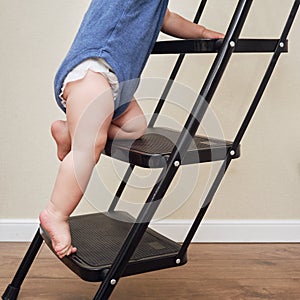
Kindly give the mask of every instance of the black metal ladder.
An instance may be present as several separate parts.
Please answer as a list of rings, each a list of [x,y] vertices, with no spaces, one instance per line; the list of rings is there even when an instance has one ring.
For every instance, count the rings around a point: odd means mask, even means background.
[[[161,42],[156,43],[153,54],[163,54],[176,53],[180,54],[157,106],[149,123],[148,130],[142,138],[136,141],[114,141],[107,144],[105,154],[117,159],[125,161],[130,164],[113,200],[108,212],[72,217],[70,223],[73,244],[77,246],[78,250],[75,254],[61,259],[68,267],[84,280],[102,282],[94,298],[96,300],[104,300],[109,298],[121,277],[166,268],[181,266],[187,262],[187,250],[232,160],[240,155],[240,143],[250,123],[273,72],[280,55],[288,50],[287,39],[290,30],[299,8],[300,0],[294,1],[286,23],[279,39],[238,39],[252,4],[253,0],[239,0],[224,39],[220,40],[185,40]],[[195,135],[207,110],[231,56],[235,52],[268,52],[273,53],[271,60],[251,105],[241,125],[233,142]],[[221,166],[199,211],[183,243],[179,244],[148,228],[149,224],[161,202],[180,166],[190,164],[213,161],[222,161]],[[181,132],[154,126],[185,57],[186,53],[217,53],[209,73]],[[119,200],[136,165],[145,168],[162,168],[160,175],[137,218],[133,218],[127,212],[115,210]],[[17,299],[21,286],[44,240],[51,247],[51,242],[47,234],[39,229],[34,238],[14,278],[2,296],[3,300],[10,300]],[[207,1],[202,0],[196,15],[194,22],[198,23]]]

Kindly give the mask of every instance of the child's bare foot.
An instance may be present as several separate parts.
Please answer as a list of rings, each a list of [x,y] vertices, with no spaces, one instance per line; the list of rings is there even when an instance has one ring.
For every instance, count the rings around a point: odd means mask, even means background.
[[[68,218],[61,217],[56,215],[48,209],[46,209],[41,212],[40,217],[40,221],[42,228],[46,230],[52,242],[52,246],[54,250],[59,258],[63,258],[63,257],[74,253],[78,250],[71,245],[71,237],[70,230],[68,222]]]
[[[70,152],[71,148],[71,140],[66,122],[61,120],[58,120],[53,123],[51,127],[51,132],[53,137],[56,142],[57,146],[57,153],[58,159],[62,161],[66,155]]]

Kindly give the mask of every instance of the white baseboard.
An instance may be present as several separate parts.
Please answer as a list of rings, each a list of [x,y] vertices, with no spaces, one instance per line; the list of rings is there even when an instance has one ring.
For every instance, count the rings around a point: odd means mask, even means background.
[[[39,224],[38,220],[32,219],[0,219],[0,242],[26,242],[31,241],[37,230],[39,226]]]
[[[204,220],[194,238],[193,242],[230,243],[267,243],[280,242],[293,243],[300,242],[300,220]],[[26,242],[31,241],[38,227],[38,221],[33,219],[18,219],[14,220],[10,219],[0,219],[0,242]],[[182,242],[192,223],[192,220],[164,220],[152,223],[151,228],[176,241]]]
[[[283,242],[292,243],[300,242],[300,220],[204,220],[195,235],[193,242],[228,243],[271,243],[276,242],[285,243]],[[192,224],[192,220],[165,220],[151,226],[154,229],[174,240],[179,242],[183,241]]]

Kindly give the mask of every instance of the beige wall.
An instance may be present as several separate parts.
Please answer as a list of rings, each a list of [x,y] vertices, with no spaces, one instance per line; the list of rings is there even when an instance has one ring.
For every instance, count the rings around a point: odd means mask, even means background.
[[[57,107],[53,98],[52,83],[55,72],[70,44],[89,1],[76,1],[0,0],[0,35],[1,39],[0,56],[1,123],[0,178],[0,219],[36,218],[50,196],[58,165],[55,146],[48,131],[52,120],[65,117]],[[263,100],[242,144],[242,158],[233,162],[207,216],[212,219],[299,219],[300,213],[300,177],[300,141],[299,124],[300,114],[300,84],[300,20],[298,16],[290,36],[290,51],[281,58]],[[213,111],[226,138],[232,139],[247,109],[271,55],[264,54],[245,54],[234,56],[214,99]],[[190,167],[182,169],[181,178],[177,178],[167,199],[173,205],[165,204],[157,217],[182,218],[192,218],[208,180],[216,169],[213,164],[199,167]],[[263,0],[254,3],[242,36],[276,38],[279,34],[293,1]],[[104,210],[110,200],[118,178],[125,167],[123,163],[113,163],[108,159],[103,159],[93,179],[86,198],[81,204],[77,212],[93,211],[93,205]],[[178,93],[172,93],[171,100],[188,106],[201,85],[214,55],[192,55],[187,58],[178,78]],[[237,0],[224,1],[210,0],[202,20],[203,24],[224,32]],[[126,194],[122,205],[136,210],[142,196],[146,196],[157,172],[138,170],[130,185],[143,187]],[[167,78],[176,56],[165,57],[152,57],[144,72],[145,77]],[[194,0],[183,1],[171,0],[170,7],[192,20],[198,1]],[[161,123],[183,119],[184,109],[174,104],[168,109],[171,117]],[[147,115],[154,101],[141,101]],[[141,97],[147,96],[144,91],[139,91]],[[183,190],[185,186],[189,186],[189,193]],[[181,93],[192,97],[182,98]]]

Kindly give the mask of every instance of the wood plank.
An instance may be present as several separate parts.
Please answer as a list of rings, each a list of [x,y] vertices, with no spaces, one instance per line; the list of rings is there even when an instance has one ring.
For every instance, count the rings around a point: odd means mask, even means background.
[[[134,276],[129,278],[123,278],[118,285],[111,298],[113,300],[138,300],[143,299],[154,300],[163,299],[188,300],[192,299],[207,300],[218,300],[222,299],[229,300],[241,299],[250,300],[264,299],[283,300],[300,300],[300,280],[285,280],[279,279],[262,281],[258,279],[246,280],[215,279],[209,280],[194,280],[182,281],[181,279],[171,280],[166,280],[162,278],[140,278],[140,276]],[[92,299],[98,288],[98,284],[84,282],[77,279],[66,279],[62,281],[58,279],[28,279],[24,283],[18,300],[75,300]],[[0,288],[2,292],[5,288],[7,282],[0,282]]]
[[[14,243],[16,242],[8,243],[0,242],[0,249],[1,259],[10,258],[18,258],[22,259],[28,248],[30,244],[28,243],[19,243],[21,242]],[[53,254],[45,244],[43,244],[41,248],[41,250],[38,255],[40,258],[44,258],[49,257],[49,258],[53,257]]]
[[[195,299],[203,300],[235,299],[256,300],[260,299],[291,300],[300,300],[300,244],[192,244],[189,250],[189,260],[187,265],[177,268],[163,270],[134,276],[121,279],[111,298],[112,300],[163,299]],[[84,282],[69,270],[51,253],[47,247],[43,247],[32,267],[22,287],[19,299],[77,300],[86,299],[92,299],[100,283],[92,283]],[[0,243],[0,295],[4,291],[7,285],[11,280],[29,244],[19,243]]]
[[[278,244],[221,244],[217,243],[213,244],[199,243],[195,243],[190,246],[188,253],[192,256],[197,255],[197,258],[205,260],[209,257],[213,257],[215,260],[220,259],[240,259],[238,258],[247,259],[258,259],[262,258],[267,259],[285,259],[292,260],[300,258],[300,244],[284,244],[286,243]],[[28,247],[29,247],[29,243],[0,243],[0,248],[1,258],[7,257],[22,258]],[[53,254],[46,245],[43,245],[39,256],[40,258],[53,257]]]
[[[71,300],[92,299],[98,288],[99,284],[89,283],[79,280],[78,278],[74,279],[64,279],[63,281],[60,279],[44,279],[46,278],[37,279],[27,278],[24,282],[18,298],[18,300]],[[1,280],[0,287],[1,293],[5,290],[6,286],[9,282]]]
[[[236,259],[234,260],[243,259],[280,259],[289,260],[300,259],[300,244],[284,244],[286,243],[278,244],[222,244],[207,244],[195,243],[190,246],[188,253],[190,254],[190,257],[197,257],[200,261],[201,259],[205,260],[208,258],[213,258],[214,260],[221,259]]]
[[[163,280],[163,284],[161,284],[161,278],[140,280],[131,278],[121,281],[114,293],[112,299],[116,300],[123,299],[190,299],[208,300],[212,299],[216,300],[225,299],[276,299],[281,300],[286,299],[290,300],[295,299],[299,300],[300,293],[299,288],[300,280],[270,280],[262,281],[258,279],[246,280],[215,279],[209,280],[172,280]]]
[[[48,259],[49,258],[41,259],[37,258],[31,267],[27,277],[34,278],[49,278],[70,279],[74,279],[78,277],[71,271],[62,263],[58,259],[54,258]],[[20,259],[14,259],[10,258],[0,262],[0,278],[13,277],[20,263]]]
[[[177,278],[194,279],[196,274],[204,274],[205,279],[221,279],[225,277],[227,278],[236,279],[242,278],[246,279],[259,278],[263,279],[268,278],[289,278],[300,279],[300,260],[293,261],[277,260],[220,260],[201,260],[191,259],[186,265],[178,268],[161,270],[147,274],[148,278],[154,278],[158,276],[162,276],[168,278]],[[28,277],[33,278],[53,278],[70,279],[77,277],[57,259],[37,259],[34,263],[29,272]],[[18,266],[18,261],[13,259],[8,259],[0,262],[0,278],[11,277],[13,276]],[[197,275],[197,278],[201,279],[201,275]]]

